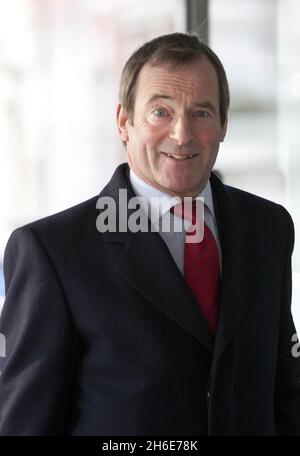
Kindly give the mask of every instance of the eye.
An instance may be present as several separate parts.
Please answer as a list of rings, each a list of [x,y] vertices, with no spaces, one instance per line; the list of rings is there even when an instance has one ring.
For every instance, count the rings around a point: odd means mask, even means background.
[[[211,116],[209,112],[200,110],[198,111],[197,111],[193,114],[197,117],[202,118],[209,118]]]
[[[167,116],[167,112],[166,110],[162,108],[158,108],[153,111],[153,115],[158,118],[163,118]]]

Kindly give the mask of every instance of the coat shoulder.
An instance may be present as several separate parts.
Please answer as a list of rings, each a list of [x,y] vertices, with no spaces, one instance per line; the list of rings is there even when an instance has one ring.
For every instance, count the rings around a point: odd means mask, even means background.
[[[223,185],[231,198],[235,200],[236,204],[240,207],[244,207],[247,211],[255,211],[255,213],[261,217],[266,218],[273,216],[282,217],[291,219],[289,212],[280,204],[257,195],[251,193],[228,185]]]
[[[43,230],[45,226],[47,229],[51,229],[56,226],[62,227],[63,226],[65,227],[69,225],[73,226],[81,220],[87,220],[91,213],[95,213],[98,196],[95,196],[85,201],[73,206],[53,214],[34,221],[28,224],[23,226],[22,228],[26,227],[35,230]]]
[[[267,199],[237,188],[225,185],[225,187],[230,199],[232,199],[237,210],[241,216],[249,222],[251,221],[254,225],[259,225],[261,229],[261,232],[268,233],[269,236],[281,237],[282,239],[287,238],[290,245],[289,250],[293,250],[294,240],[294,224],[291,215],[285,207],[279,204]]]
[[[279,238],[282,239],[288,239],[289,244],[293,246],[294,238],[294,228],[293,221],[290,214],[282,205],[262,197],[224,183],[212,172],[211,181],[214,199],[218,209],[222,215],[223,221],[230,219],[232,223],[240,224],[241,229],[250,229],[261,233],[262,238],[269,239],[274,241]]]
[[[19,239],[19,242],[26,244],[26,240],[34,237],[45,246],[54,246],[58,249],[65,249],[85,243],[90,239],[95,237],[96,229],[96,220],[98,213],[96,206],[98,195],[81,203],[54,214],[47,216],[24,225],[14,230],[9,239],[8,245],[14,240]]]

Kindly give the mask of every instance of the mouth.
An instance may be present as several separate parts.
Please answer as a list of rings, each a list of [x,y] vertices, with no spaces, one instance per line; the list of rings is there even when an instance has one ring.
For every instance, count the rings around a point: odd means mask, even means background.
[[[197,154],[170,154],[162,152],[161,153],[169,158],[170,158],[177,161],[183,161],[192,159],[197,156],[195,155]]]

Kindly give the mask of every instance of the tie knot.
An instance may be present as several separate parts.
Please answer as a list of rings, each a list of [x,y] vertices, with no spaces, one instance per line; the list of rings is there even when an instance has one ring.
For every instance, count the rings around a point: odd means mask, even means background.
[[[183,200],[171,208],[171,212],[175,215],[180,218],[189,220],[194,226],[198,220],[204,220],[204,206],[203,201],[198,199],[184,198]]]
[[[186,242],[196,243],[202,241],[204,233],[204,204],[202,200],[197,199],[193,199],[189,197],[183,199],[183,200],[171,208],[171,212],[176,216],[185,220],[189,221],[188,227],[185,223],[186,233]]]

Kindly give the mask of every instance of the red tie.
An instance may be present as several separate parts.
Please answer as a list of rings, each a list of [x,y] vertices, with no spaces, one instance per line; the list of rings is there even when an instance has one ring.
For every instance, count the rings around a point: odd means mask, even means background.
[[[208,226],[204,222],[204,236],[200,238],[201,242],[189,242],[194,234],[188,231],[186,235],[184,255],[184,272],[186,283],[192,291],[206,319],[211,330],[215,335],[217,325],[219,306],[220,276],[220,265],[218,248],[214,236]],[[199,216],[196,220],[196,204],[194,199],[192,206],[192,218],[185,208],[183,210],[185,218],[191,219],[194,226],[199,226]],[[178,215],[178,206],[174,207],[172,211]],[[180,204],[179,209],[183,217],[182,208]],[[202,226],[202,236],[203,234],[203,224]]]

